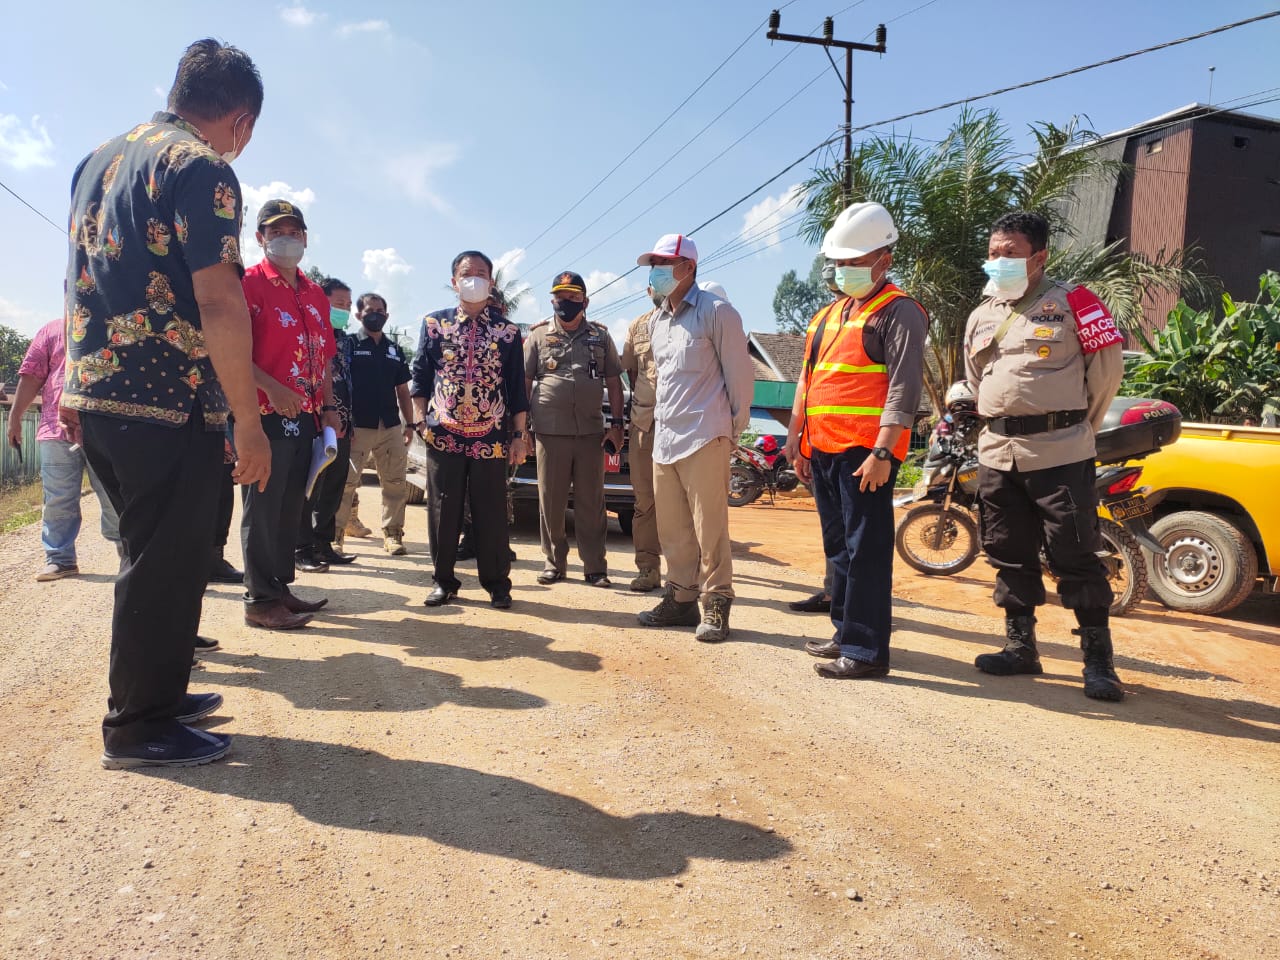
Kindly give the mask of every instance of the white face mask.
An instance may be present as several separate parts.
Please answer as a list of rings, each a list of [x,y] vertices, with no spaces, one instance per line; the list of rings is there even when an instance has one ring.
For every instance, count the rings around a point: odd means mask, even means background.
[[[236,137],[235,130],[240,121],[250,115],[247,113],[242,113],[233,123],[232,131],[233,135],[232,149],[221,154],[220,156],[223,161],[230,164],[239,156],[243,148],[243,144],[238,145],[238,138]]]
[[[277,267],[288,269],[297,267],[305,252],[305,243],[301,238],[285,235],[275,237],[266,243],[265,248],[266,257]]]
[[[457,278],[455,282],[460,299],[465,302],[470,303],[482,302],[488,299],[491,288],[491,281],[483,277],[475,276]]]

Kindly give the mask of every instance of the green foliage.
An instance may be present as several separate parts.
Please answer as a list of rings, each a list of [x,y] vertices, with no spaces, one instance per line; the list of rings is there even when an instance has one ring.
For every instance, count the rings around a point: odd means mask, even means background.
[[[1246,416],[1280,415],[1280,273],[1271,271],[1260,277],[1258,301],[1237,303],[1225,294],[1221,300],[1221,317],[1218,310],[1194,310],[1182,301],[1170,313],[1165,328],[1150,335],[1137,331],[1146,355],[1128,361],[1122,392],[1130,396],[1149,396],[1169,401],[1178,407],[1189,421],[1207,421],[1216,417],[1238,422]]]
[[[322,284],[329,277],[316,266],[312,265],[304,271],[305,276],[316,284]]]
[[[1151,261],[1121,254],[1117,247],[1072,247],[1070,227],[1063,216],[1078,186],[1090,176],[1115,174],[1119,165],[1088,148],[1098,137],[1073,118],[1064,127],[1045,122],[1031,126],[1036,148],[1030,160],[1018,151],[996,112],[965,109],[958,116],[943,142],[936,144],[891,137],[875,137],[859,145],[851,161],[854,201],[874,200],[889,209],[900,232],[892,272],[895,281],[925,306],[932,318],[924,384],[937,410],[948,386],[965,375],[961,350],[967,316],[980,301],[986,278],[981,268],[986,259],[990,224],[1012,209],[1032,210],[1046,216],[1065,249],[1051,250],[1048,274],[1091,286],[1122,323],[1131,328],[1142,320],[1141,294],[1144,289],[1175,289],[1198,280],[1180,252]],[[841,166],[817,171],[807,183],[807,211],[801,233],[816,245],[843,207]]]
[[[18,370],[31,342],[30,338],[7,326],[0,324],[0,381],[9,385],[9,389],[13,389],[18,378]]]
[[[804,334],[811,319],[820,308],[830,302],[831,296],[821,276],[824,258],[820,255],[815,258],[807,279],[800,281],[795,270],[789,270],[783,275],[776,289],[773,306],[778,332],[783,333]]]

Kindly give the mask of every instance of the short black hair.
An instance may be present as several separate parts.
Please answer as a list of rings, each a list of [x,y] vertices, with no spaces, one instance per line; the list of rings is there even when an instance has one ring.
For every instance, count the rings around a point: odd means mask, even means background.
[[[491,279],[493,275],[493,262],[488,256],[477,250],[465,250],[457,255],[452,262],[451,271],[451,276],[456,276],[459,265],[464,259],[471,258],[478,258],[487,264]]]
[[[380,294],[375,292],[367,292],[360,295],[356,303],[356,307],[358,312],[364,311],[370,301],[376,299],[380,301],[384,308],[389,308],[386,298]]]
[[[351,287],[336,277],[326,277],[319,285],[326,296],[330,296],[336,291],[343,290],[351,293]]]
[[[191,44],[185,51],[179,63],[173,85],[168,96],[168,108],[174,112],[205,120],[219,120],[235,112],[247,112],[255,118],[260,115],[264,96],[262,80],[258,70],[249,56],[235,47],[207,37]]]
[[[1049,236],[1049,224],[1046,218],[1037,213],[1019,210],[1015,210],[1005,214],[996,220],[991,229],[991,233],[1020,234],[1027,238],[1032,248],[1032,253],[1046,249]]]

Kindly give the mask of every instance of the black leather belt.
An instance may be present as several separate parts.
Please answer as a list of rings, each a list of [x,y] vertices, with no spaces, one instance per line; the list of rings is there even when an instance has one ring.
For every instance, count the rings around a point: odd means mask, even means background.
[[[988,429],[997,435],[1009,437],[1038,434],[1076,425],[1085,421],[1087,417],[1087,410],[1069,410],[1067,411],[1055,411],[1047,414],[1016,417],[999,417],[989,418],[986,422]]]

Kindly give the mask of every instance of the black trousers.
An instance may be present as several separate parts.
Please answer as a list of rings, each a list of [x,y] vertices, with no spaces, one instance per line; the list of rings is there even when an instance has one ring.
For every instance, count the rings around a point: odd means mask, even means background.
[[[187,690],[213,540],[224,433],[206,430],[198,402],[186,426],[176,428],[88,413],[81,414],[85,454],[119,516],[124,555],[115,586],[109,674],[110,698],[102,729],[107,748],[122,749],[155,739],[173,728]]]
[[[242,487],[242,512],[241,539],[244,557],[245,583],[245,600],[247,604],[270,603],[281,599],[295,578],[294,556],[298,530],[305,501],[305,485],[311,457],[312,443],[318,430],[311,414],[303,413],[296,419],[286,419],[274,414],[262,416],[261,423],[271,448],[271,474],[265,491],[259,491],[256,484]]]
[[[510,552],[506,508],[507,463],[505,459],[478,460],[459,454],[444,453],[427,446],[428,531],[433,559],[433,581],[448,590],[457,591],[461,585],[454,573],[458,542],[463,523],[464,503],[469,500],[472,520],[472,537],[481,585],[493,596],[510,593]]]
[[[298,549],[311,549],[331,545],[336,537],[336,517],[342,498],[350,467],[350,456],[351,444],[349,427],[347,435],[338,438],[336,459],[318,477],[311,497],[306,500],[301,516],[296,545]]]
[[[228,540],[234,505],[234,489],[235,485],[232,475],[235,463],[228,463],[223,465],[218,489],[217,516],[214,532],[214,558],[221,556]]]
[[[991,564],[998,569],[994,601],[1001,608],[1034,608],[1046,602],[1039,551],[1043,542],[1050,566],[1059,578],[1058,588],[1064,607],[1078,611],[1106,611],[1114,598],[1098,553],[1101,547],[1098,523],[1094,464],[1093,459],[1035,471],[1003,471],[981,465],[979,469],[979,493],[982,501],[983,545]]]

